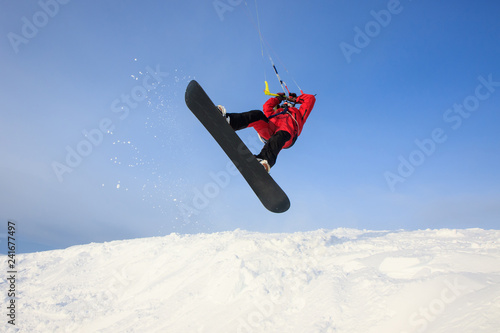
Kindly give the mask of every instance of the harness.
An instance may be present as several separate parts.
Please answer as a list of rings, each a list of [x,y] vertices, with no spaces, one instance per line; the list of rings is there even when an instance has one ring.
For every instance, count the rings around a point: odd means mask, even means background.
[[[296,125],[296,130],[294,134],[292,136],[292,142],[290,146],[285,149],[292,147],[296,141],[298,137],[298,133],[299,125],[296,119],[293,115],[288,109],[288,104],[285,104],[283,111],[279,112],[268,117],[268,119],[271,119],[277,116],[287,114],[291,116]]]

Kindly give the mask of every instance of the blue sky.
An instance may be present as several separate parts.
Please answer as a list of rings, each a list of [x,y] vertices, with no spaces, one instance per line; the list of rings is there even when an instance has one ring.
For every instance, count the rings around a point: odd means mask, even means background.
[[[65,1],[15,2],[2,0],[0,18],[0,95],[0,220],[6,233],[8,220],[16,220],[18,249],[23,252],[66,247],[71,245],[179,233],[213,232],[238,229],[268,232],[288,232],[339,227],[377,229],[462,228],[498,228],[500,213],[500,81],[499,4],[493,1],[392,1],[258,1],[261,28],[282,77],[294,91],[293,77],[306,93],[317,94],[317,104],[294,148],[282,152],[271,174],[291,198],[292,208],[280,216],[266,211],[240,176],[234,174],[227,158],[184,105],[184,89],[192,78],[200,82],[215,103],[224,104],[231,113],[260,108],[267,98],[262,92],[266,77],[273,92],[280,89],[268,59],[262,57],[258,35],[253,23],[256,19],[255,2],[233,1]],[[255,153],[261,148],[252,129],[238,133]]]

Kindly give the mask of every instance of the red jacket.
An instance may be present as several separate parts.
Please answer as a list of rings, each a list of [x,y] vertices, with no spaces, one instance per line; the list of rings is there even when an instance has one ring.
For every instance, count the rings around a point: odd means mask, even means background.
[[[309,94],[303,94],[297,97],[296,104],[301,104],[300,108],[292,107],[288,107],[288,112],[283,114],[272,117],[273,115],[284,111],[284,109],[280,108],[276,110],[274,108],[280,104],[280,100],[276,97],[272,97],[264,104],[263,109],[264,114],[269,118],[269,123],[262,122],[258,122],[252,126],[258,131],[260,136],[267,140],[275,133],[281,130],[287,131],[293,137],[285,144],[284,148],[288,148],[294,143],[296,139],[301,133],[302,129],[314,106],[316,100],[314,96]]]

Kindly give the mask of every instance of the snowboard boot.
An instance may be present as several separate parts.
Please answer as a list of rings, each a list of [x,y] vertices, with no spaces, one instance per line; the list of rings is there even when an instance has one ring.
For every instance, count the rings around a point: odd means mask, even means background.
[[[257,158],[257,159],[259,162],[265,169],[268,173],[270,173],[271,167],[267,160],[261,159],[262,158]]]
[[[226,119],[227,123],[230,124],[230,119],[229,114],[228,116],[225,108],[225,107],[221,105],[217,105],[217,107],[222,116]]]

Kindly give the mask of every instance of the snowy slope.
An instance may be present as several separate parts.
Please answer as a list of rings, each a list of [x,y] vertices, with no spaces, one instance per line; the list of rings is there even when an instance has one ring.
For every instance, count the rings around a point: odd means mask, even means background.
[[[61,250],[19,255],[17,288],[19,305],[16,326],[20,332],[334,332],[500,332],[500,232],[475,229],[382,232],[339,229],[289,234],[265,234],[240,231],[182,236],[175,234],[162,237],[77,246]],[[4,315],[0,331],[13,331]],[[6,278],[0,285],[6,303]]]

